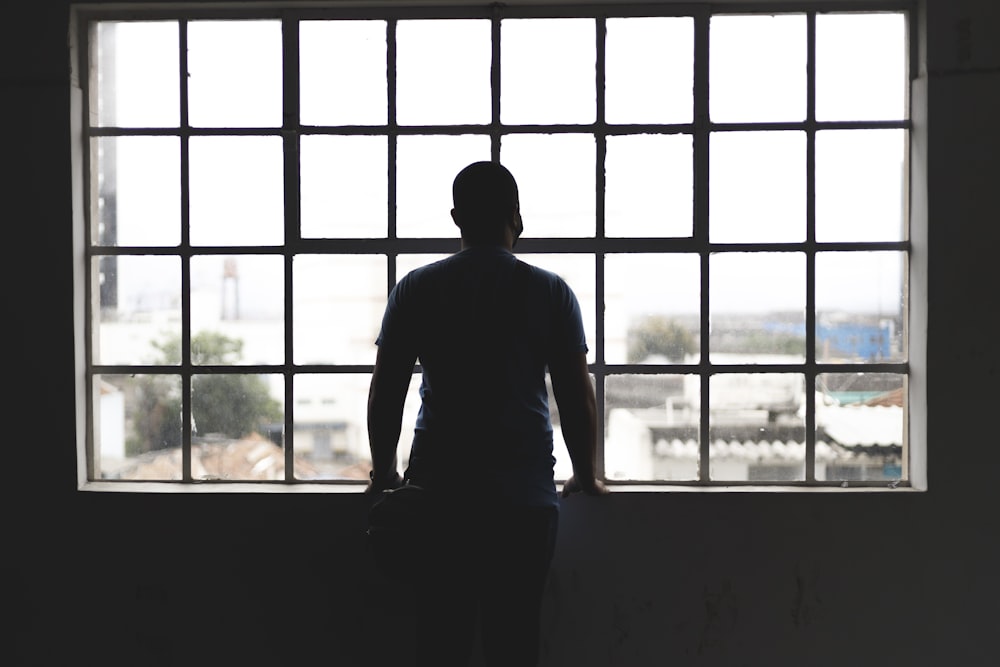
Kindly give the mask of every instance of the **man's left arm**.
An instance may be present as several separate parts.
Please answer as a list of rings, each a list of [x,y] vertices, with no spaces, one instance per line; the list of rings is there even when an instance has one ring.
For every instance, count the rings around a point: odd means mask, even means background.
[[[396,452],[401,431],[403,410],[406,396],[416,360],[416,354],[378,347],[369,393],[367,409],[367,422],[372,463],[372,478],[365,492],[374,493],[398,486],[401,481],[398,473]]]

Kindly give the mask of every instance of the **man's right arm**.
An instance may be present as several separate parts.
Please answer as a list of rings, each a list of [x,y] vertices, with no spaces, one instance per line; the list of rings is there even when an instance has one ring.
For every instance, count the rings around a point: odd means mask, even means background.
[[[369,392],[367,412],[367,422],[372,463],[372,479],[366,491],[373,493],[399,485],[396,452],[401,431],[402,417],[406,395],[416,359],[415,355],[409,352],[390,352],[379,346]]]
[[[597,432],[596,423],[596,399],[587,364],[586,352],[579,351],[565,354],[550,362],[549,367],[554,396],[558,407],[562,433],[573,466],[573,476],[564,483],[563,497],[580,490],[589,495],[604,495],[609,491],[596,475]]]

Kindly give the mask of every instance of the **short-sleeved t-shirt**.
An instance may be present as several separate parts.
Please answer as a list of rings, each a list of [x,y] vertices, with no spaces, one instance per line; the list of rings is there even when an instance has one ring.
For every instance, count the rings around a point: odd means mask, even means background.
[[[457,494],[475,486],[477,494],[488,493],[500,502],[521,505],[558,505],[553,475],[553,440],[545,373],[552,356],[587,350],[579,302],[570,287],[558,275],[521,261],[504,248],[476,246],[414,270],[396,284],[389,296],[377,342],[384,349],[413,353],[422,367],[420,405],[406,476],[417,483]]]

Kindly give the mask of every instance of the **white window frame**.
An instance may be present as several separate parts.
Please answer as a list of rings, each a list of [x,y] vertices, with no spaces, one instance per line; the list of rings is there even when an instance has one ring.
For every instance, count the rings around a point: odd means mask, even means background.
[[[92,363],[93,277],[91,267],[94,254],[140,254],[134,249],[91,245],[89,187],[90,137],[141,134],[143,129],[97,128],[87,124],[90,23],[103,20],[177,20],[270,18],[285,21],[283,42],[285,86],[285,126],[267,131],[285,138],[286,243],[266,250],[286,257],[285,302],[291,302],[290,257],[300,252],[373,253],[388,256],[387,289],[397,281],[396,260],[398,255],[453,252],[455,238],[411,239],[396,237],[392,180],[390,175],[388,236],[381,240],[345,239],[302,240],[298,231],[298,178],[294,158],[298,137],[304,132],[339,132],[337,128],[304,128],[298,124],[297,57],[298,21],[313,18],[373,18],[387,20],[389,40],[389,88],[394,87],[392,34],[398,18],[485,18],[493,20],[493,63],[499,60],[499,21],[509,17],[588,17],[597,21],[597,79],[603,82],[603,26],[607,16],[693,16],[695,23],[695,122],[672,127],[641,126],[626,131],[690,132],[695,142],[695,228],[693,239],[603,239],[603,169],[597,167],[597,235],[593,238],[524,238],[517,249],[529,261],[532,253],[582,253],[594,256],[597,303],[595,361],[592,365],[599,407],[604,405],[604,378],[619,373],[682,373],[702,376],[702,417],[700,421],[700,478],[691,482],[611,481],[618,490],[767,490],[823,491],[926,490],[927,214],[925,184],[926,89],[918,74],[918,3],[853,1],[684,4],[668,2],[628,5],[514,3],[488,6],[453,4],[421,7],[413,3],[316,3],[308,6],[261,3],[234,4],[74,5],[71,22],[74,215],[76,373],[79,489],[99,491],[155,490],[166,491],[359,491],[364,484],[356,481],[302,481],[294,478],[294,410],[293,377],[302,372],[371,373],[372,365],[299,367],[291,363],[291,327],[286,316],[286,363],[270,366],[208,367],[190,364],[190,314],[185,312],[181,354],[186,361],[178,367],[109,367]],[[809,91],[806,121],[780,124],[781,128],[804,130],[808,137],[807,177],[811,183],[815,173],[814,141],[817,128],[901,128],[908,132],[908,237],[900,242],[855,245],[903,252],[907,255],[905,361],[851,366],[815,362],[814,263],[807,262],[806,364],[723,367],[708,360],[708,255],[728,249],[707,240],[707,164],[705,159],[709,133],[729,129],[751,130],[774,124],[749,123],[727,126],[711,122],[708,116],[708,24],[712,13],[768,13],[775,12],[806,13],[808,29]],[[791,483],[712,481],[709,477],[708,377],[714,374],[745,371],[803,373],[809,387],[820,373],[852,371],[903,373],[907,379],[904,431],[904,478],[900,483],[823,481],[815,479],[815,409],[813,393],[806,391],[806,479]],[[607,364],[603,357],[603,257],[606,252],[677,251],[691,246],[702,256],[701,361],[693,365]],[[909,118],[896,122],[816,122],[814,83],[815,16],[826,11],[899,11],[909,15]],[[193,374],[204,372],[277,373],[285,375],[285,480],[272,482],[206,481],[191,477],[190,381]],[[93,376],[138,371],[180,375],[185,388],[182,480],[160,482],[121,482],[94,477]],[[606,136],[624,131],[604,123],[602,98],[599,93],[596,123],[588,127],[531,126],[531,132],[588,132],[598,137],[597,162],[602,164]],[[476,130],[491,137],[493,159],[499,159],[501,138],[520,129],[499,123],[499,101],[494,93],[492,122]],[[261,247],[191,248],[185,230],[181,247],[166,249],[186,265],[192,256],[215,251],[261,253]],[[185,168],[186,138],[199,134],[226,134],[226,130],[191,130],[182,109],[181,127],[171,131],[182,139],[182,173]],[[814,233],[814,197],[808,197],[809,240],[796,246],[813,258],[818,247]],[[383,130],[391,137],[427,132],[394,124],[391,92],[389,122]],[[603,472],[604,410],[599,408],[599,469]],[[177,66],[185,72],[183,36]],[[435,133],[459,132],[445,126],[433,128]],[[746,244],[740,250],[760,249],[767,244]],[[181,104],[186,102],[186,87],[182,83]],[[186,288],[189,275],[183,272],[182,287]]]

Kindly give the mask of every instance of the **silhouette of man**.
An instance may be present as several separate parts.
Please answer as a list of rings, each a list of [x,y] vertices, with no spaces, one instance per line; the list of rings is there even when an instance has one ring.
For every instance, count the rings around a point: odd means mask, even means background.
[[[547,368],[574,474],[563,484],[563,498],[575,492],[604,496],[609,490],[595,477],[596,405],[586,359],[587,348],[578,301],[569,286],[555,274],[518,260],[511,252],[522,231],[517,184],[510,171],[496,162],[476,162],[461,170],[454,180],[452,218],[461,231],[461,251],[408,273],[390,292],[383,319],[368,405],[368,424],[373,466],[369,494],[406,483],[420,485],[434,495],[439,529],[428,541],[433,554],[431,564],[409,573],[417,605],[415,663],[440,667],[468,665],[474,641],[477,617],[487,666],[533,667],[539,660],[540,609],[555,542],[560,500],[554,480],[553,436],[545,378]],[[417,359],[422,366],[421,403],[404,480],[398,475],[396,453],[406,392]]]

